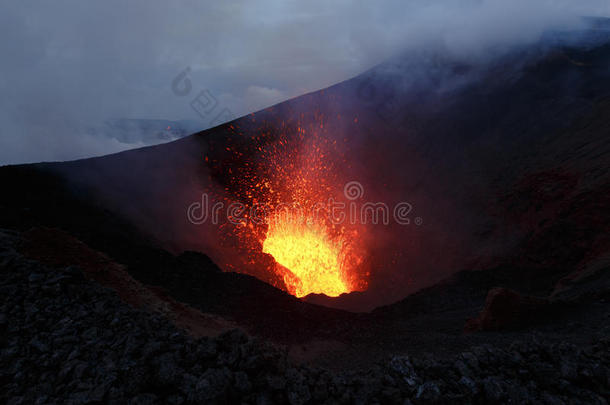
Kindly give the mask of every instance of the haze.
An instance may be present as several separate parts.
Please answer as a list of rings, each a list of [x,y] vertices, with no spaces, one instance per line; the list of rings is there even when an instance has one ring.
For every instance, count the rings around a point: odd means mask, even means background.
[[[451,52],[471,57],[484,57],[490,50],[535,40],[544,30],[576,28],[579,16],[609,16],[610,8],[606,0],[570,1],[566,0],[504,1],[333,1],[239,1],[205,2],[120,1],[88,2],[60,0],[52,2],[36,1],[3,2],[0,18],[0,164],[73,159],[100,155],[149,144],[151,140],[128,143],[95,131],[107,121],[120,118],[194,120],[198,130],[218,123],[197,115],[188,102],[194,97],[180,97],[171,90],[172,80],[188,66],[194,94],[206,89],[235,117],[256,111],[295,96],[322,88],[352,77],[404,49],[442,45]]]

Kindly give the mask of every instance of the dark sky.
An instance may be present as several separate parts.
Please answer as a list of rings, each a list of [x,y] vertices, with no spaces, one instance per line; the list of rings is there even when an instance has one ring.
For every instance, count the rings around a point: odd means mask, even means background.
[[[53,160],[64,160],[110,153],[144,144],[124,144],[111,137],[92,135],[90,130],[110,119],[121,118],[200,119],[202,130],[211,123],[198,117],[190,107],[188,97],[177,97],[171,90],[172,78],[189,66],[194,93],[207,88],[222,107],[239,116],[352,77],[403,49],[441,44],[452,52],[475,57],[482,55],[490,48],[535,40],[545,28],[570,28],[580,15],[610,16],[610,0],[461,0],[300,1],[160,1],[156,0],[120,1],[35,1],[2,1],[0,18],[0,164]]]

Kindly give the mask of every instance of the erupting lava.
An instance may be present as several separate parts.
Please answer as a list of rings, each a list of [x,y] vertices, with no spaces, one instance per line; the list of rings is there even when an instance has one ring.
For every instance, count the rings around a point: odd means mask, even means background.
[[[256,136],[231,138],[222,146],[222,155],[210,162],[224,177],[225,191],[249,208],[264,206],[264,218],[247,217],[240,226],[228,226],[228,238],[234,241],[233,245],[248,251],[242,264],[237,263],[227,266],[234,271],[243,271],[249,265],[251,274],[259,274],[261,266],[275,276],[270,281],[298,298],[314,293],[335,296],[354,291],[367,289],[366,273],[362,268],[364,253],[361,231],[355,224],[344,224],[331,220],[325,202],[342,200],[345,182],[340,173],[349,166],[341,153],[336,139],[329,135],[319,115],[306,131],[301,123],[294,127],[282,123],[279,127],[259,128]],[[276,261],[271,264],[266,254],[270,255]],[[289,210],[279,210],[280,206]]]
[[[284,281],[290,293],[299,297],[305,296],[311,293],[322,293],[332,297],[351,291],[344,279],[343,271],[344,259],[344,240],[334,241],[325,227],[309,221],[301,221],[290,215],[275,215],[269,224],[267,233],[263,245],[263,252],[271,254],[278,263],[288,269],[284,277]]]

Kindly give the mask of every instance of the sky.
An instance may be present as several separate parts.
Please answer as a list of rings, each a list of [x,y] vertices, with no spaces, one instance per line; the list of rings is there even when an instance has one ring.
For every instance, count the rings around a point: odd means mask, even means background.
[[[110,120],[121,118],[196,120],[200,130],[232,117],[238,117],[310,91],[320,89],[352,77],[406,49],[441,44],[455,54],[481,56],[492,47],[534,41],[545,29],[573,27],[579,16],[610,16],[610,0],[408,0],[350,1],[342,0],[274,1],[268,0],[214,1],[107,0],[103,1],[61,0],[50,1],[0,0],[0,165],[29,162],[67,160],[106,154],[145,145],[141,143],[122,143],[114,137],[92,131]],[[200,116],[191,108],[190,101],[203,92],[216,106],[210,115]],[[193,87],[185,96],[173,86],[174,79],[183,71]]]

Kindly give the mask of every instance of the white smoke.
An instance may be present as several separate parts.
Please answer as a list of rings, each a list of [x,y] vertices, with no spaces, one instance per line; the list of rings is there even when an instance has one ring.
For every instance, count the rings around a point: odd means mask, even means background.
[[[4,2],[0,19],[0,164],[77,158],[114,152],[135,145],[124,145],[114,139],[94,138],[86,130],[116,118],[199,119],[185,100],[175,96],[170,89],[172,79],[187,66],[191,67],[193,85],[198,89],[208,89],[236,116],[258,110],[276,102],[327,86],[355,75],[402,50],[414,47],[441,45],[457,54],[477,56],[512,45],[536,40],[545,29],[576,27],[580,15],[610,16],[610,6],[607,0],[550,0],[410,1],[396,0],[376,1],[235,1],[209,2],[191,1],[172,3],[157,0],[86,2],[62,0],[49,1]]]

